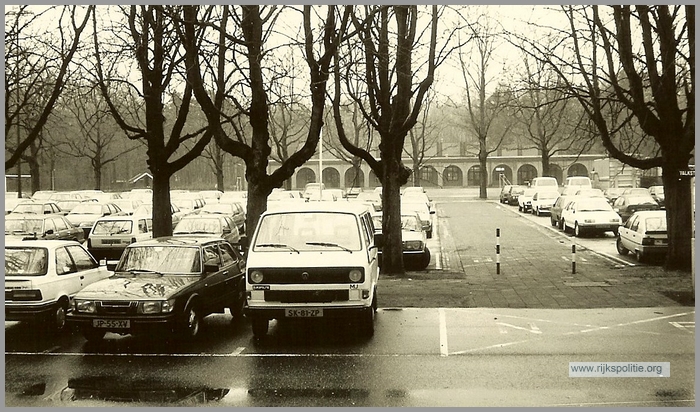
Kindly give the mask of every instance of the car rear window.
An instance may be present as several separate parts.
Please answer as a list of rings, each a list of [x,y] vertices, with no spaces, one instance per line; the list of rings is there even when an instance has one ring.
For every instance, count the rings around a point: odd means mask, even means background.
[[[92,234],[97,235],[106,235],[127,234],[131,234],[133,229],[133,222],[124,220],[101,220],[96,223],[92,231]]]
[[[37,248],[5,247],[5,276],[41,276],[47,274],[48,250],[44,248]]]
[[[645,223],[647,232],[667,232],[667,223],[665,217],[650,217],[645,219]]]

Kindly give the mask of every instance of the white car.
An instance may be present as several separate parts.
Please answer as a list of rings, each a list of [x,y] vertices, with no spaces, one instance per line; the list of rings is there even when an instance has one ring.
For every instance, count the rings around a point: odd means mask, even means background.
[[[402,214],[410,212],[417,212],[421,220],[422,228],[426,233],[427,238],[432,238],[433,232],[432,217],[430,216],[436,212],[433,210],[431,211],[426,203],[422,201],[404,201],[403,198],[401,202],[400,209]]]
[[[645,210],[634,213],[619,230],[619,235],[616,241],[617,252],[622,255],[626,255],[631,251],[634,255],[640,263],[647,258],[654,256],[659,257],[665,256],[668,248],[668,242],[666,210]]]
[[[542,188],[526,188],[522,194],[518,196],[518,210],[522,212],[527,212],[531,209],[532,205],[532,199],[535,193]]]
[[[534,194],[531,201],[531,212],[537,216],[540,216],[544,214],[550,214],[552,207],[560,195],[558,191],[549,189],[547,190],[539,191]]]
[[[5,250],[5,321],[36,321],[47,320],[52,330],[62,331],[66,323],[66,314],[70,307],[72,298],[83,288],[97,281],[108,278],[111,274],[106,268],[98,263],[82,245],[74,241],[46,240],[15,241],[6,239]]]
[[[370,213],[364,206],[348,202],[312,202],[302,203],[278,210],[268,210],[262,214],[248,248],[246,267],[247,316],[251,319],[253,335],[257,340],[267,334],[270,319],[335,319],[342,318],[359,321],[357,332],[365,337],[374,334],[374,318],[377,307],[377,284],[379,275],[377,250],[381,245],[381,235],[375,235]]]
[[[565,232],[569,229],[574,231],[575,236],[579,237],[586,233],[612,231],[617,237],[619,226],[623,223],[619,214],[615,212],[605,198],[594,197],[596,198],[577,198],[571,201],[561,212],[561,218],[563,223],[562,228]]]
[[[114,216],[104,217],[97,220],[89,233],[87,243],[88,249],[93,256],[99,261],[103,259],[118,260],[121,256],[124,250],[129,244],[145,240],[152,238],[152,220],[150,216],[139,215],[135,216],[130,215],[128,216]]]
[[[430,252],[427,246],[426,234],[422,229],[422,225],[417,212],[411,213],[401,213],[401,220],[402,244],[402,251],[404,264],[407,269],[418,270],[423,270],[429,265],[431,257]],[[372,216],[376,233],[382,233],[382,213],[376,211]],[[379,251],[379,262],[381,267],[381,248]]]

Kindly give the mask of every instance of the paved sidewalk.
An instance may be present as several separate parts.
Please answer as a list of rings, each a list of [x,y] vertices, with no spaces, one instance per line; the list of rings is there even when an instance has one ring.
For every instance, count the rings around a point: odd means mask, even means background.
[[[585,248],[576,252],[576,274],[572,273],[571,242],[520,216],[496,201],[460,197],[452,195],[434,199],[437,205],[439,254],[441,270],[431,270],[423,272],[409,272],[405,278],[386,276],[380,280],[380,306],[455,307],[570,308],[635,307],[694,305],[690,273],[666,272],[658,266],[627,267]],[[496,274],[496,227],[500,228],[501,234],[500,274]],[[437,267],[434,260],[429,268]]]

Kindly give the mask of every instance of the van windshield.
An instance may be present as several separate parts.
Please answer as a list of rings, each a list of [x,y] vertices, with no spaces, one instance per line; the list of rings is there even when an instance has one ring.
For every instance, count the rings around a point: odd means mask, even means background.
[[[259,226],[254,244],[252,246],[254,251],[280,251],[282,245],[291,250],[304,251],[333,250],[318,244],[336,244],[350,250],[357,251],[361,250],[361,241],[358,223],[354,214],[335,212],[292,212],[288,213],[271,214],[263,217]]]

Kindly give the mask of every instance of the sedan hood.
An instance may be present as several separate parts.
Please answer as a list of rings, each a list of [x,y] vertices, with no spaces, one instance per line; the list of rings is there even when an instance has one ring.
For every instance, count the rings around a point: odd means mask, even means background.
[[[91,214],[70,214],[66,215],[66,217],[72,224],[77,225],[83,222],[94,222],[100,217],[99,215]]]
[[[130,275],[116,275],[98,282],[92,284],[81,290],[75,298],[86,299],[134,300],[143,299],[166,299],[171,297],[176,293],[190,285],[198,280],[200,276],[168,275],[147,275],[141,274],[133,277]]]

